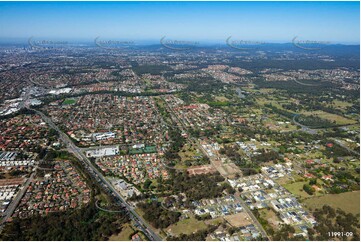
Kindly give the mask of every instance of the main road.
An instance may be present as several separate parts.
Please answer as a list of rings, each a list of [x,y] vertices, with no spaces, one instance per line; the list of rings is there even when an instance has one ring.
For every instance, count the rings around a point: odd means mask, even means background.
[[[84,154],[81,149],[77,147],[69,137],[54,124],[52,120],[43,113],[37,110],[29,108],[34,111],[41,116],[44,121],[52,128],[58,132],[60,138],[67,147],[68,151],[74,154],[85,166],[85,167],[95,179],[97,181],[101,183],[101,185],[105,187],[110,190],[115,197],[120,200],[122,204],[129,213],[130,217],[135,223],[150,240],[160,241],[163,239],[155,233],[152,229],[134,209],[128,204],[114,187],[110,183],[103,175],[91,162]]]

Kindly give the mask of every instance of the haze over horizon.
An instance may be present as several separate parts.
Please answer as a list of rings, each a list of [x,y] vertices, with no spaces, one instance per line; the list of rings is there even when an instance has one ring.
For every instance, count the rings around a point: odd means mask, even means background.
[[[359,44],[360,40],[359,11],[359,2],[216,2],[77,2],[0,2],[0,41],[26,39],[32,36],[36,38],[61,39],[91,41],[98,36],[107,39],[141,40],[157,43],[162,36],[175,40],[186,40],[201,41],[205,43],[224,43],[225,39],[230,36],[238,40],[266,41],[272,43],[290,43],[293,37],[298,36],[303,40],[327,41],[333,44],[339,43],[346,44]]]

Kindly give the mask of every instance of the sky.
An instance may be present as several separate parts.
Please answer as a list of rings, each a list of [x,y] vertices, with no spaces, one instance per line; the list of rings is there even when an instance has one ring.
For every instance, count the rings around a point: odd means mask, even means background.
[[[359,2],[0,2],[0,38],[28,38],[32,36],[37,38],[60,39],[85,39],[93,40],[100,35],[102,39],[147,40],[158,40],[165,36],[169,39],[176,40],[199,41],[223,41],[230,36],[236,40],[262,41],[269,42],[290,42],[296,36],[301,40],[326,41],[333,43],[359,44],[360,38],[360,10]]]

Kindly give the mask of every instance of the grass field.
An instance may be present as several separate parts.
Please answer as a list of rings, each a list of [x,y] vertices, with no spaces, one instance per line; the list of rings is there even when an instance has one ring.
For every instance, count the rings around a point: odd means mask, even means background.
[[[339,100],[334,100],[333,103],[333,105],[337,106],[335,107],[344,108],[351,107],[352,105],[352,103],[347,102]]]
[[[271,93],[275,92],[275,89],[269,88],[262,88],[258,91],[262,93],[268,93],[266,94]],[[252,88],[251,90],[253,90]]]
[[[180,169],[185,169],[190,166],[186,163],[186,161],[190,161],[194,163],[197,159],[196,157],[202,157],[202,153],[196,151],[198,150],[192,145],[187,143],[182,148],[178,153],[181,158],[181,161],[176,164],[175,167],[175,168]]]
[[[224,220],[224,218],[220,217],[218,217],[213,219],[207,220],[206,219],[205,224],[210,225],[220,225]]]
[[[205,229],[207,226],[203,221],[199,221],[194,218],[195,217],[191,217],[187,219],[184,219],[168,227],[166,230],[172,234],[176,235],[177,236],[181,234],[181,233],[186,234],[190,234],[199,230]]]
[[[360,127],[357,123],[356,125],[348,126],[348,129],[351,130],[359,131]]]
[[[266,105],[267,104],[271,104],[276,107],[280,109],[282,109],[282,107],[277,100],[269,99],[261,97],[262,98],[257,98],[256,100],[257,104],[261,105],[262,106]]]
[[[65,99],[62,104],[65,105],[71,105],[76,103],[76,100],[74,99]]]
[[[337,125],[344,125],[356,123],[356,121],[349,119],[343,117],[335,114],[333,114],[318,110],[319,111],[314,111],[310,112],[308,111],[301,112],[301,114],[308,115],[314,115],[324,119],[326,119],[332,122],[335,121]]]
[[[277,229],[278,227],[281,223],[281,221],[276,214],[272,209],[261,209],[260,211],[259,209],[260,215],[260,217],[267,221],[269,226],[270,226],[274,229]]]
[[[224,96],[216,96],[215,99],[216,101],[223,102],[227,102],[230,100]]]
[[[303,190],[303,185],[308,183],[307,181],[303,181],[301,182],[297,182],[283,185],[286,189],[296,196],[299,196],[301,199],[313,197],[313,196],[310,195]],[[318,194],[317,192],[316,194]]]
[[[111,241],[129,241],[130,239],[130,237],[134,231],[130,225],[129,224],[125,224],[121,232],[120,233],[116,235],[112,235],[109,239]]]
[[[336,209],[339,208],[347,212],[354,214],[359,214],[360,212],[360,191],[355,191],[357,192],[348,192],[340,194],[329,194],[322,196],[309,198],[309,199],[304,200],[303,204],[305,204],[308,209],[311,209],[320,208],[324,205],[328,205]]]
[[[195,159],[193,157],[201,154],[196,152],[195,148],[191,145],[189,144],[185,144],[181,150],[177,153],[180,155],[182,163],[183,162],[187,160],[191,160]]]

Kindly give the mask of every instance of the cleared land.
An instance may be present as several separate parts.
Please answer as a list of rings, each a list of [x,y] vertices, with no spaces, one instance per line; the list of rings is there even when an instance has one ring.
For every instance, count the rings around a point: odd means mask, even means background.
[[[215,173],[217,170],[211,165],[206,165],[202,166],[197,166],[189,168],[187,170],[190,175],[195,175],[211,173]]]
[[[167,232],[173,235],[175,235],[177,236],[183,233],[184,234],[190,234],[199,230],[205,229],[207,226],[203,221],[199,221],[194,218],[195,217],[191,217],[187,219],[184,219],[172,225],[167,228]]]
[[[271,209],[261,209],[260,211],[259,209],[260,215],[261,217],[266,220],[273,229],[277,229],[279,227],[282,222],[277,216],[275,212]]]
[[[225,220],[234,227],[240,227],[249,225],[253,223],[252,220],[246,212],[241,212],[236,214],[230,215],[228,215],[224,217]]]
[[[310,198],[305,200],[303,202],[306,206],[306,207],[310,209],[320,208],[324,205],[328,205],[336,209],[339,208],[347,212],[354,214],[359,214],[360,212],[360,191],[356,191],[354,192],[349,192],[338,194],[328,194],[323,196]]]
[[[319,192],[315,192],[315,194],[314,195],[310,195],[303,190],[303,186],[304,184],[308,184],[308,181],[304,181],[300,182],[297,182],[283,185],[289,191],[296,196],[298,196],[302,199],[306,198],[310,198],[316,195],[316,196],[320,194]]]

